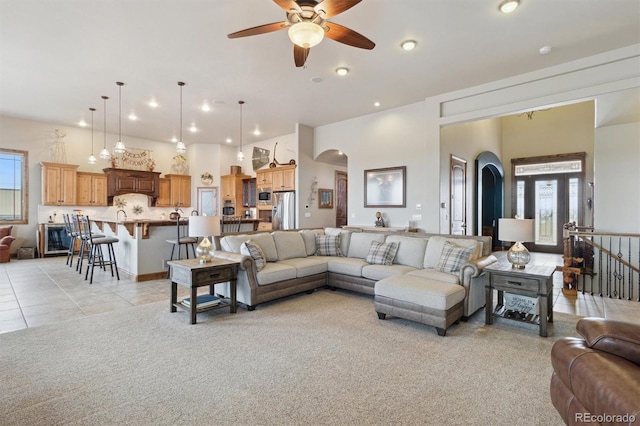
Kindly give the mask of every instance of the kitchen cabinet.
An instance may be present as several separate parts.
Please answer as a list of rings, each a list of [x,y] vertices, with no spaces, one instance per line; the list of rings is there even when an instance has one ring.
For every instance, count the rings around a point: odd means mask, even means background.
[[[159,178],[159,193],[158,197],[156,201],[156,207],[171,207],[171,180],[168,178]]]
[[[42,172],[42,182],[41,186],[42,190],[41,201],[43,205],[71,206],[76,204],[77,191],[76,176],[78,165],[74,165],[57,163],[41,162]]]
[[[105,174],[97,173],[77,172],[76,176],[77,194],[77,206],[107,206],[107,178]]]
[[[272,169],[266,169],[262,170],[257,170],[256,173],[256,184],[258,188],[271,187],[272,181]]]
[[[221,199],[225,207],[233,207],[240,209],[243,205],[243,179],[251,179],[251,176],[242,174],[233,174],[229,175],[221,176]]]
[[[164,176],[170,180],[170,206],[175,207],[187,207],[191,206],[191,176],[185,175],[168,174]]]
[[[107,168],[103,169],[107,177],[107,201],[110,205],[114,196],[132,193],[143,194],[152,198],[152,204],[154,207],[159,193],[159,172]]]
[[[242,202],[243,207],[256,207],[256,181],[255,177],[250,179],[244,179],[243,182],[243,204]]]
[[[272,191],[291,191],[295,190],[295,165],[291,165],[274,168],[272,170]]]

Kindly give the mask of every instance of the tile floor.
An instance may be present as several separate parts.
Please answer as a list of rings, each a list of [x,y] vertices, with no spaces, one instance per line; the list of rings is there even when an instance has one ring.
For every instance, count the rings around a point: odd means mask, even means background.
[[[93,284],[89,284],[84,277],[65,264],[65,257],[50,257],[45,259],[13,260],[0,264],[0,333],[8,332],[116,310],[129,308],[133,306],[162,301],[168,302],[170,293],[170,285],[167,279],[142,282],[135,282],[125,279],[117,280],[111,277],[110,273],[96,269]],[[569,313],[581,316],[595,316],[640,323],[640,302],[605,298],[579,293],[577,297],[567,297],[562,292],[562,275],[557,271],[554,275],[554,311]],[[561,256],[537,253],[533,253],[532,262],[559,265],[561,261]],[[179,287],[179,296],[187,296],[189,291],[185,288]],[[494,253],[499,257],[505,256],[504,252]],[[207,291],[207,287],[203,287],[203,291]]]

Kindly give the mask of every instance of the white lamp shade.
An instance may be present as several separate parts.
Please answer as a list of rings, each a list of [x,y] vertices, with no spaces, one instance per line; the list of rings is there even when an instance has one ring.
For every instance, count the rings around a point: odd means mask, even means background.
[[[221,232],[220,220],[220,216],[189,216],[189,236],[194,237],[202,237],[219,236]]]
[[[310,22],[299,22],[294,24],[289,28],[288,33],[290,40],[295,44],[301,47],[308,48],[312,47],[320,43],[324,36],[324,30],[320,25]]]
[[[498,239],[502,241],[519,242],[530,242],[534,241],[534,233],[535,219],[518,219],[500,218],[498,221]]]

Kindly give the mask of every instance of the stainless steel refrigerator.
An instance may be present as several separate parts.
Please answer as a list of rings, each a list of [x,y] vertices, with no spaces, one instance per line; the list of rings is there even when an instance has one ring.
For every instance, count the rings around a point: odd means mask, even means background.
[[[272,230],[284,230],[295,229],[295,191],[290,191],[286,192],[273,192]]]

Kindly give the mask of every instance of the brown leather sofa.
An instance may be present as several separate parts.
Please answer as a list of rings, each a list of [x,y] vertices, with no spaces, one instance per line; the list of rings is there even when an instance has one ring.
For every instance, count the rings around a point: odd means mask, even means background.
[[[10,247],[15,238],[10,235],[12,230],[12,226],[7,226],[9,227],[4,227],[0,228],[0,263],[5,263],[10,261]]]
[[[551,351],[551,360],[554,371],[551,378],[550,393],[552,402],[567,425],[588,424],[640,424],[640,325],[598,318],[584,318],[578,321],[576,329],[583,338],[564,337],[555,342]]]

